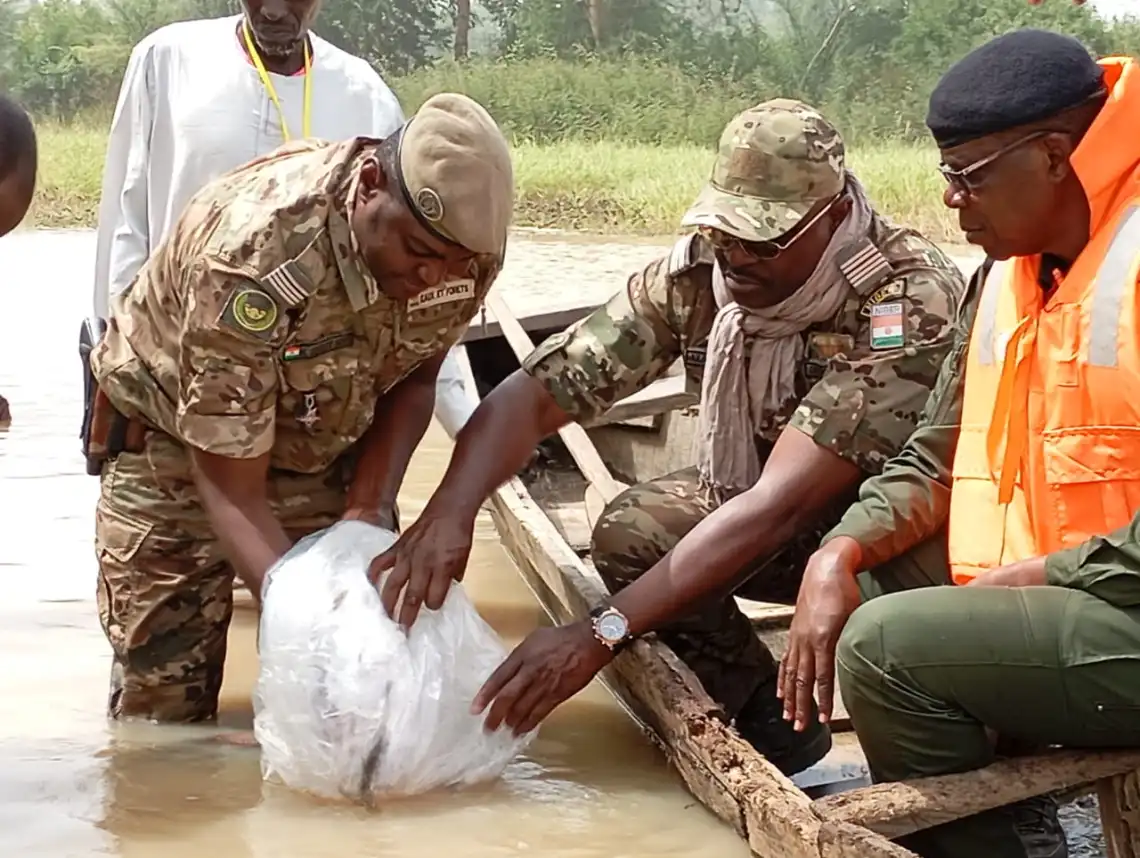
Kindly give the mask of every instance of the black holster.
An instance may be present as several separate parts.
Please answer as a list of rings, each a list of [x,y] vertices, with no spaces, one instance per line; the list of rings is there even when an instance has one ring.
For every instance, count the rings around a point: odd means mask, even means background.
[[[79,336],[79,347],[83,376],[84,411],[80,435],[82,453],[86,461],[86,470],[89,475],[100,475],[105,460],[112,458],[125,449],[129,421],[113,407],[98,385],[91,367],[91,354],[104,336],[107,328],[107,321],[99,317],[90,317],[82,321]]]

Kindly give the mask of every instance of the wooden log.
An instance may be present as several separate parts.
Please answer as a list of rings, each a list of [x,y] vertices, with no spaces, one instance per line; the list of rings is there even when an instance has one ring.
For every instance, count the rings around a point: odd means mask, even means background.
[[[821,858],[820,845],[821,821],[806,796],[780,774],[754,789],[745,797],[744,804],[748,844],[753,853],[760,858]]]
[[[1132,771],[1099,781],[1096,786],[1104,837],[1108,858],[1140,858],[1140,771]]]
[[[576,423],[571,423],[559,430],[560,436],[581,472],[598,491],[607,503],[628,487],[615,480],[583,428]],[[486,299],[486,303],[492,309],[502,328],[505,337],[521,363],[533,350],[534,345],[526,331],[513,315],[498,292],[492,288]]]
[[[1128,773],[1140,768],[1140,751],[1089,752],[1085,751],[1060,751],[1042,755],[1001,761],[978,771],[895,783],[880,784],[819,799],[812,804],[826,821],[850,823],[863,826],[884,836],[893,839],[1031,797]],[[1120,858],[1140,858],[1140,853],[1126,853]]]
[[[918,858],[913,852],[865,828],[847,823],[825,822],[820,830],[819,843],[821,858]]]

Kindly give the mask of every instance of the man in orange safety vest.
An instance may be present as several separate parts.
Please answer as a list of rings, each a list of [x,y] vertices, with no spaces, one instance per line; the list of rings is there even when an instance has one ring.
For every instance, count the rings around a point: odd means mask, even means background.
[[[1056,33],[1023,29],[998,37],[966,56],[946,73],[931,96],[927,123],[941,151],[946,200],[968,241],[988,254],[968,287],[957,338],[917,430],[881,474],[864,483],[860,498],[812,557],[805,572],[780,681],[786,717],[802,730],[817,686],[821,719],[831,714],[834,674],[876,781],[895,781],[974,770],[995,760],[993,737],[1027,746],[1140,747],[1140,246],[1140,62],[1116,56],[1095,61],[1078,41]],[[1068,849],[1051,799],[1033,799],[921,832],[900,841],[923,857],[1064,858]],[[944,570],[947,585],[887,595],[860,605],[856,575],[880,576],[906,564]]]

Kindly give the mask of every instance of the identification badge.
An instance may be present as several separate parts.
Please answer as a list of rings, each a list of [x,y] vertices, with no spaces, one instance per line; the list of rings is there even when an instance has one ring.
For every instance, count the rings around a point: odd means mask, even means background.
[[[707,347],[702,346],[685,349],[683,356],[683,362],[686,367],[693,369],[703,369],[705,365],[707,357]]]
[[[407,301],[407,308],[409,312],[427,309],[441,304],[462,301],[472,298],[476,295],[475,283],[473,279],[449,281],[436,288],[425,290]]]
[[[877,304],[871,307],[870,322],[870,346],[872,350],[879,350],[899,348],[905,344],[903,303],[899,302]]]

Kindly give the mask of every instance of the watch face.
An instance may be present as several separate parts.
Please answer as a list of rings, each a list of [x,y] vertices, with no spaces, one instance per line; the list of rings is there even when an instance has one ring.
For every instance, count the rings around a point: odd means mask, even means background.
[[[615,613],[608,613],[601,616],[597,624],[597,630],[600,636],[608,641],[617,642],[621,640],[626,636],[628,629],[628,625],[624,617]]]

